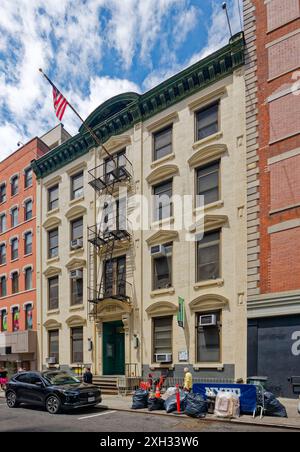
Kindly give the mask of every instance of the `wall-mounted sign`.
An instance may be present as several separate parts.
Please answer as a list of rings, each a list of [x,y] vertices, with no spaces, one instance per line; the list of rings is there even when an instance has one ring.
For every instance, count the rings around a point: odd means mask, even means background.
[[[188,351],[186,350],[182,351],[181,350],[178,354],[179,363],[180,362],[187,362],[189,358],[188,355]]]

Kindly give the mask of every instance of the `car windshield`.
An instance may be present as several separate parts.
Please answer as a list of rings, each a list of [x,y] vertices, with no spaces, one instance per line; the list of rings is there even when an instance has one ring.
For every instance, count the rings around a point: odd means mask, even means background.
[[[48,374],[44,374],[44,378],[52,385],[60,386],[63,385],[74,385],[80,383],[78,379],[71,375],[67,373],[46,373]]]

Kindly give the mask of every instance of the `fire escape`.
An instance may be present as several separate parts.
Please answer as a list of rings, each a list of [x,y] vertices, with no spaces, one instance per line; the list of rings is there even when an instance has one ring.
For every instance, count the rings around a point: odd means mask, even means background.
[[[123,200],[114,197],[121,186],[126,186],[128,190],[132,187],[133,177],[133,171],[131,162],[127,158],[124,151],[108,159],[102,164],[89,171],[89,183],[96,192],[99,202],[107,196],[110,201],[104,201],[101,219],[96,225],[88,228],[89,256],[89,279],[88,290],[89,312],[91,317],[97,318],[97,308],[100,303],[105,300],[116,300],[129,303],[130,299],[131,284],[127,281],[126,268],[126,257],[117,258],[113,256],[116,250],[125,249],[130,246],[132,236],[126,212],[127,199]]]

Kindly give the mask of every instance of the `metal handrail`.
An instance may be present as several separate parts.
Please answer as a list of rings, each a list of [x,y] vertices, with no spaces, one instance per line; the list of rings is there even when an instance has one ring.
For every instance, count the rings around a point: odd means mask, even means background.
[[[101,286],[98,285],[97,289],[92,288],[88,288],[88,299],[90,303],[96,304],[107,299],[114,299],[122,301],[126,301],[129,302],[132,298],[132,293],[133,285],[125,280],[121,280],[121,285],[117,278],[113,278],[112,285],[112,289],[105,287],[105,283],[102,283]]]

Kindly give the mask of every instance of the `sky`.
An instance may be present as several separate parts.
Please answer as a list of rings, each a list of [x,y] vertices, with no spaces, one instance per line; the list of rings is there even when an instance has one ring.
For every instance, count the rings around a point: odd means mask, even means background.
[[[106,100],[120,93],[131,91],[142,93],[147,91],[169,77],[228,43],[229,31],[221,0],[0,0],[0,161],[17,149],[17,142],[25,143],[35,136],[40,136],[58,124],[53,108],[51,87],[37,70],[41,67],[46,72],[60,90],[84,118]],[[242,0],[227,0],[233,34],[241,30],[239,10],[242,6]],[[63,120],[64,127],[73,135],[78,132],[81,123],[68,107]]]

